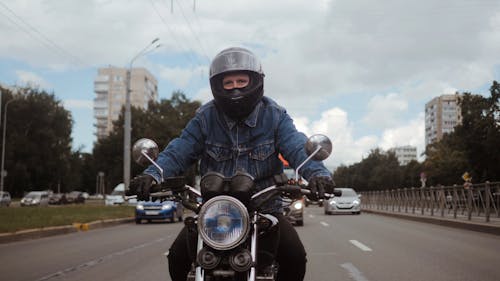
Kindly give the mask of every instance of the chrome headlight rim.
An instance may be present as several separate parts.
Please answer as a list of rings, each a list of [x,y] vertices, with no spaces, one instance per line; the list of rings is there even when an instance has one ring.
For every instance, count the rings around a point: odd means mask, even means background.
[[[220,195],[212,198],[203,204],[198,214],[198,221],[197,225],[198,231],[203,241],[210,247],[217,250],[227,250],[232,249],[243,243],[248,235],[250,228],[250,221],[248,212],[244,204],[240,201],[233,197],[224,195]],[[216,204],[223,201],[227,202],[237,208],[237,209],[241,215],[242,225],[242,230],[240,233],[239,237],[230,243],[220,243],[211,239],[208,235],[204,230],[205,226],[205,222],[204,218],[208,210]]]

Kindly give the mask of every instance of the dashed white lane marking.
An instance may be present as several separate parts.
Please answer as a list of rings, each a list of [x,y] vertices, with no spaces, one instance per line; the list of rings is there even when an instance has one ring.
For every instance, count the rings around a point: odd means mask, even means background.
[[[341,266],[349,272],[350,277],[356,281],[369,281],[363,275],[353,264],[349,263],[345,263],[341,265]]]
[[[371,251],[373,250],[360,242],[356,240],[350,240],[348,241],[357,247],[364,251]]]
[[[323,226],[327,227],[330,225],[327,223],[322,221],[319,223],[323,225]]]
[[[314,218],[315,216],[311,214],[307,215],[311,218]]]

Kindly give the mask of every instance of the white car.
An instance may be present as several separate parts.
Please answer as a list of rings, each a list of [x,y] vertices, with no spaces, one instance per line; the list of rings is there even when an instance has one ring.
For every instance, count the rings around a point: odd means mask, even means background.
[[[49,200],[50,196],[49,192],[45,191],[32,191],[27,194],[21,199],[20,204],[22,206],[48,206],[49,204]]]
[[[10,206],[11,202],[11,197],[9,192],[5,191],[0,191],[0,207],[3,206]]]
[[[361,195],[359,195],[351,188],[335,188],[336,191],[340,191],[342,192],[341,196],[336,196],[327,200],[324,204],[324,214],[344,213],[361,214]]]
[[[109,194],[105,195],[105,206],[122,205],[126,204],[130,205],[134,205],[138,204],[136,199],[131,199],[127,201],[126,202],[124,197],[125,193],[125,187],[123,183],[121,183],[116,186],[111,194]]]

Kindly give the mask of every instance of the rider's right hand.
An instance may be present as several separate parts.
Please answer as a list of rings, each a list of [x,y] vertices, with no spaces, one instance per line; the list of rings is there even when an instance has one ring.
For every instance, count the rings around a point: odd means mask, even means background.
[[[140,201],[148,201],[150,197],[150,191],[152,184],[156,182],[155,181],[153,177],[147,174],[142,174],[133,178],[130,182],[129,189],[126,193],[127,196],[133,195],[137,195],[137,200]]]

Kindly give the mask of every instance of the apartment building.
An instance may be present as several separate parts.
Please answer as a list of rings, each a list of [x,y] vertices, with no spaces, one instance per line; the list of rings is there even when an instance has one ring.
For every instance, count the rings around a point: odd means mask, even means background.
[[[414,160],[417,161],[417,147],[408,145],[406,146],[399,146],[391,149],[389,150],[394,152],[397,158],[400,165],[403,166],[407,165],[410,161]]]
[[[94,91],[96,95],[94,99],[94,111],[95,125],[97,129],[96,135],[98,139],[108,136],[113,129],[112,122],[118,119],[126,100],[127,82],[127,68],[107,67],[98,69],[98,74],[94,81]],[[158,95],[157,80],[149,71],[144,68],[132,68],[131,73],[130,87],[131,91],[130,97],[131,105],[137,107],[146,108],[150,100],[154,101],[158,100]]]
[[[441,140],[444,134],[453,132],[455,126],[461,123],[462,116],[460,107],[458,103],[460,96],[459,94],[454,94],[452,95],[442,95],[431,100],[425,106],[425,142],[426,146],[436,141]]]

